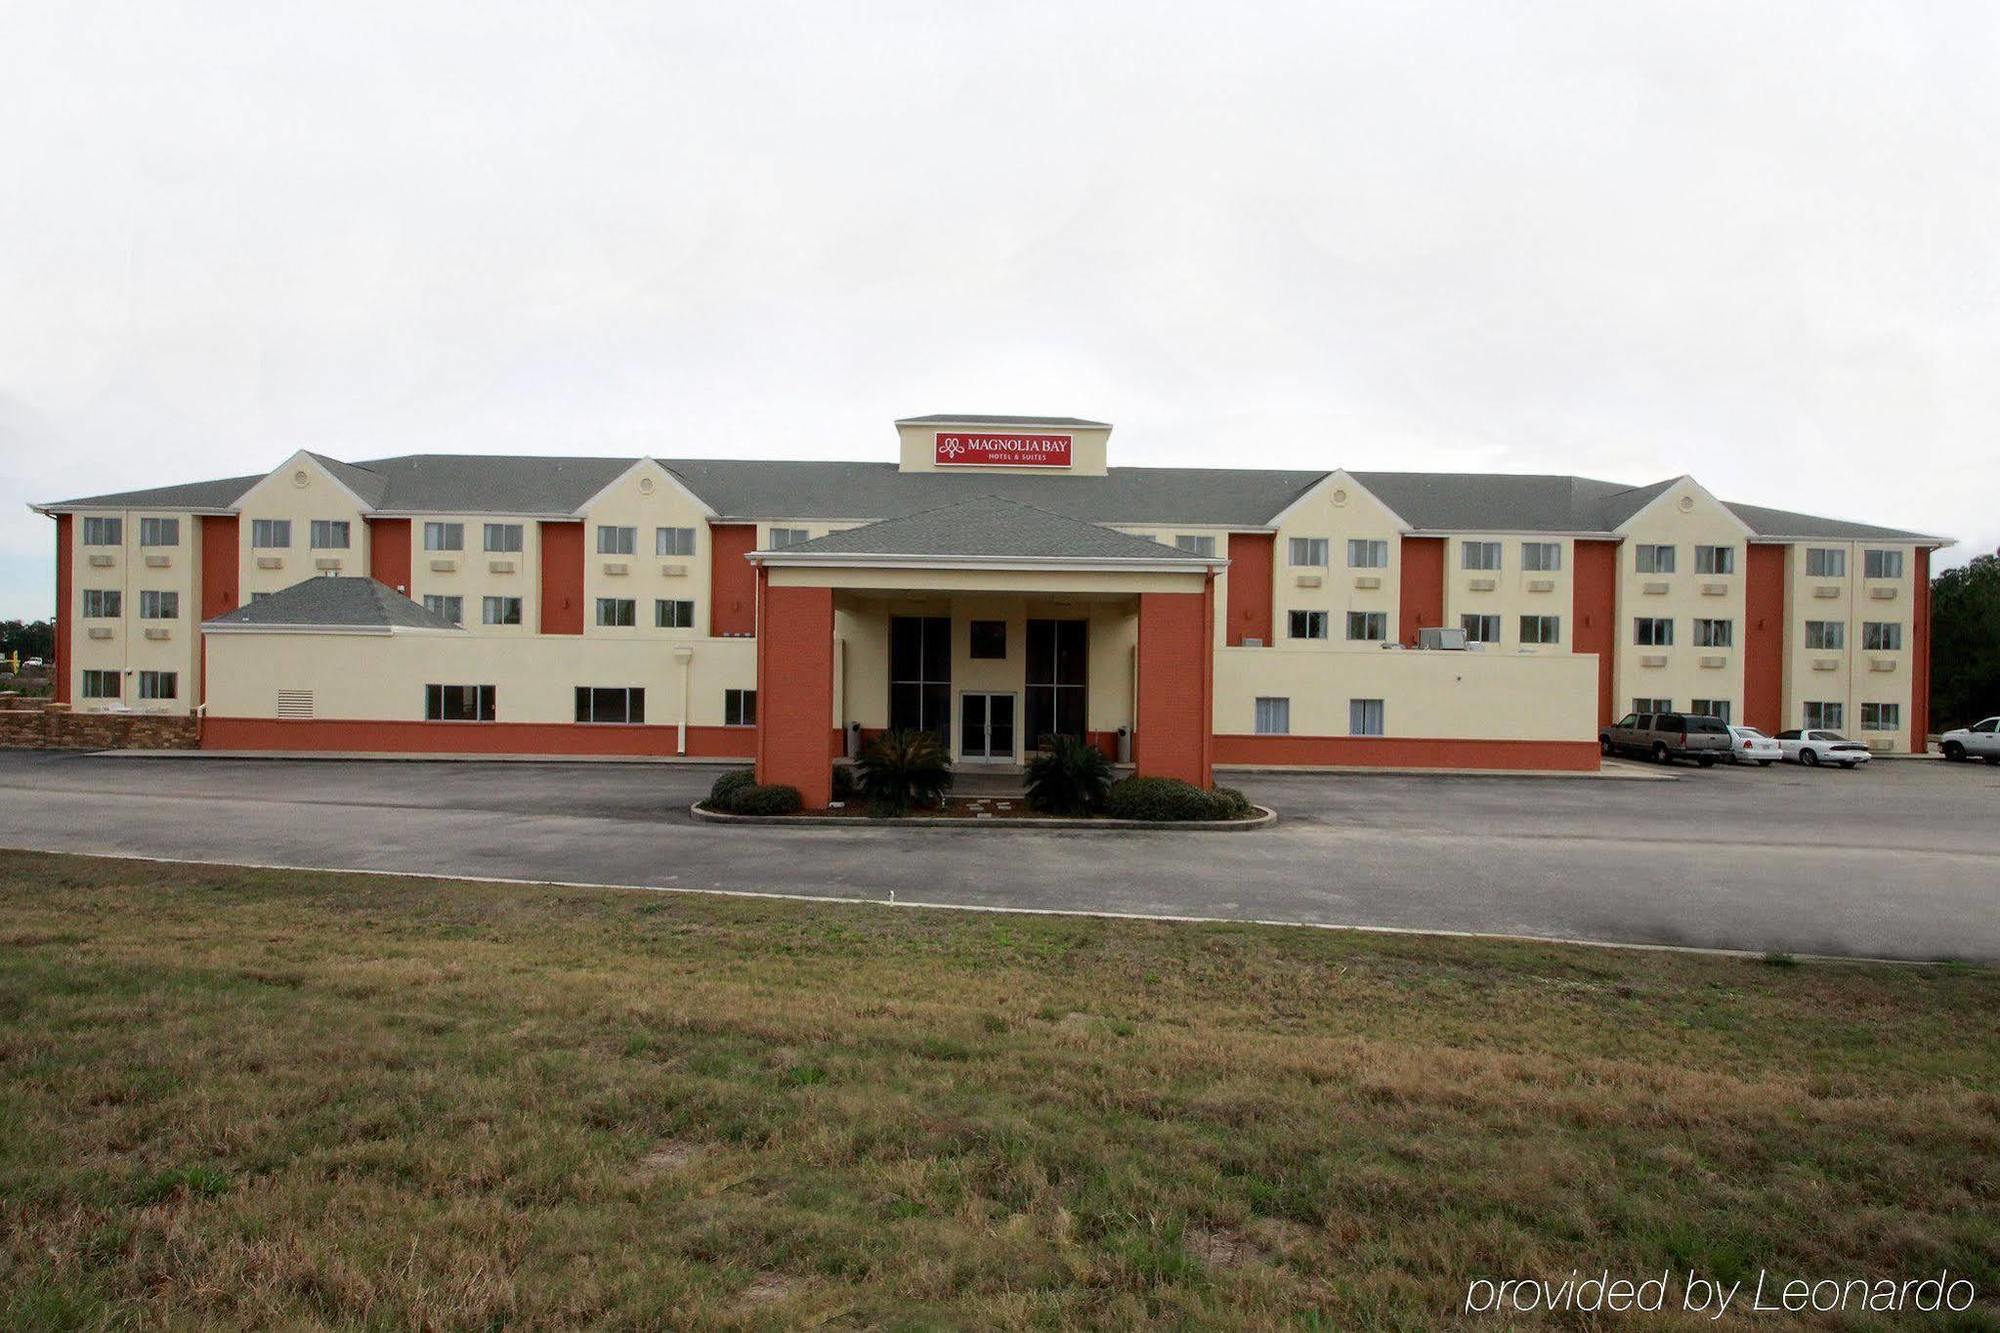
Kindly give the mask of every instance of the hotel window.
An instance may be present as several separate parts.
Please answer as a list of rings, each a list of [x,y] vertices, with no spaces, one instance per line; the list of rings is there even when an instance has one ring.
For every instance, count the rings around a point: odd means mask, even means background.
[[[121,695],[121,674],[115,670],[83,670],[82,675],[82,692],[85,699],[117,699]]]
[[[1353,736],[1384,736],[1384,701],[1380,699],[1351,699],[1349,711],[1349,733]]]
[[[425,719],[431,721],[493,721],[496,716],[496,687],[492,685],[461,685],[427,684],[425,688]]]
[[[122,519],[117,517],[85,516],[82,523],[82,544],[88,546],[116,546],[122,544]]]
[[[1349,611],[1346,617],[1346,638],[1351,641],[1381,641],[1386,639],[1386,612],[1359,612]]]
[[[1316,639],[1323,640],[1328,638],[1328,611],[1291,610],[1288,617],[1289,623],[1288,627],[1289,637],[1295,639]]]
[[[175,518],[141,518],[140,523],[140,546],[145,547],[170,547],[179,545],[179,520]]]
[[[1175,544],[1178,549],[1205,557],[1213,557],[1216,552],[1215,538],[1211,535],[1181,535],[1176,537]]]
[[[1808,620],[1805,624],[1806,647],[1810,650],[1832,651],[1843,649],[1845,640],[1845,622]]]
[[[755,726],[757,718],[757,692],[753,689],[726,689],[725,693],[724,726]]]
[[[596,603],[596,624],[602,627],[634,627],[636,623],[636,599],[622,598],[597,598]]]
[[[485,523],[483,533],[483,549],[489,553],[517,553],[523,550],[524,525],[516,523]]]
[[[179,619],[178,591],[141,590],[140,594],[139,615],[141,619]]]
[[[1289,565],[1295,567],[1326,567],[1329,562],[1329,543],[1326,538],[1289,538],[1288,550]]]
[[[1727,725],[1731,720],[1731,702],[1727,700],[1713,699],[1694,699],[1691,704],[1691,712],[1697,715],[1703,715],[1715,718]]]
[[[312,549],[329,550],[344,550],[350,547],[350,522],[343,520],[312,520],[309,529],[310,544]]]
[[[1872,579],[1900,579],[1903,573],[1903,551],[1891,549],[1869,549],[1864,552],[1864,577]]]
[[[975,660],[1004,660],[1007,655],[1007,623],[1003,620],[974,620],[969,623],[969,657]]]
[[[772,527],[769,531],[769,549],[779,549],[803,543],[811,539],[809,530],[804,528]]]
[[[1497,614],[1466,614],[1461,616],[1461,628],[1467,643],[1498,644],[1501,640],[1501,617]]]
[[[1670,618],[1639,617],[1634,620],[1634,641],[1635,646],[1665,647],[1674,645],[1673,622]]]
[[[1633,712],[1642,715],[1673,712],[1673,704],[1671,698],[1659,697],[1634,697],[1633,702]]]
[[[630,556],[636,554],[636,527],[601,525],[597,527],[597,553],[601,555]]]
[[[1695,572],[1701,574],[1728,575],[1735,573],[1734,547],[1723,545],[1696,545],[1695,550]]]
[[[656,529],[656,555],[662,557],[692,557],[695,553],[695,529],[688,527],[661,527]]]
[[[463,624],[462,596],[456,595],[425,594],[422,599],[424,607],[428,610],[455,624]]]
[[[593,687],[577,686],[575,690],[575,720],[580,723],[641,724],[645,723],[645,689],[641,687]]]
[[[1839,730],[1844,723],[1844,707],[1841,701],[1806,701],[1803,705],[1803,728],[1811,729]]]
[[[139,672],[139,698],[143,700],[172,700],[177,698],[177,672],[145,670]]]
[[[85,618],[98,619],[118,618],[122,612],[122,593],[118,590],[85,589],[83,593],[82,614]]]
[[[1257,697],[1255,701],[1254,730],[1257,735],[1289,735],[1289,697]]]
[[[1671,574],[1676,572],[1676,548],[1671,545],[1640,544],[1635,548],[1635,571],[1644,574]]]
[[[695,628],[694,601],[682,599],[655,599],[655,625],[659,628]]]
[[[1557,645],[1561,643],[1560,617],[1553,615],[1522,615],[1519,621],[1519,642],[1524,645]]]
[[[1350,539],[1347,544],[1347,561],[1350,568],[1386,568],[1389,562],[1387,540]]]
[[[522,598],[514,596],[484,596],[482,600],[482,623],[488,625],[519,625],[523,623],[522,612]]]
[[[1693,620],[1694,645],[1698,647],[1728,648],[1733,646],[1733,621],[1728,619],[1713,619],[1697,618]]]
[[[424,549],[428,551],[462,551],[464,538],[464,524],[456,522],[426,522],[424,526]]]
[[[1864,731],[1897,731],[1901,729],[1900,703],[1871,703],[1865,702],[1860,705],[1860,729]]]
[[[1502,545],[1498,542],[1474,542],[1468,541],[1461,544],[1463,571],[1499,571],[1502,567]]]
[[[1903,648],[1901,622],[1864,622],[1864,650],[1888,652],[1899,651]]]
[[[1522,542],[1522,569],[1527,572],[1558,572],[1562,567],[1562,545],[1555,542]]]
[[[1846,552],[1843,548],[1808,548],[1806,554],[1806,571],[1809,577],[1841,578],[1845,576]]]
[[[252,549],[289,549],[291,542],[291,522],[285,519],[252,519]]]

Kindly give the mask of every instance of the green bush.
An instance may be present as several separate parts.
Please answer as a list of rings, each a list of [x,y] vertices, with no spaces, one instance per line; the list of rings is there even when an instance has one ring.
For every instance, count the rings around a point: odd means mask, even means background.
[[[1114,818],[1162,822],[1224,820],[1248,817],[1253,809],[1240,792],[1230,788],[1201,789],[1178,779],[1142,777],[1130,777],[1110,786],[1106,802],[1106,813]]]
[[[732,813],[753,816],[779,816],[799,813],[803,806],[802,794],[794,787],[780,784],[750,786],[735,793]]]
[[[906,815],[914,808],[934,809],[940,806],[953,781],[947,753],[937,735],[924,731],[893,731],[883,734],[865,748],[858,762],[858,786],[867,800],[871,816],[890,817]]]
[[[718,777],[712,786],[706,805],[712,811],[727,813],[734,812],[736,799],[744,791],[757,785],[753,769],[730,770]]]
[[[1026,801],[1031,809],[1048,814],[1082,816],[1101,810],[1112,781],[1112,768],[1101,750],[1073,737],[1055,736],[1026,765]]]

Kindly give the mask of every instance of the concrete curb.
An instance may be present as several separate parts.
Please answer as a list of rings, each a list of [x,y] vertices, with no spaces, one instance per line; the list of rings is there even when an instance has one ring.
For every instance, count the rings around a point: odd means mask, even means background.
[[[871,828],[911,827],[985,831],[1008,829],[1065,830],[1077,832],[1141,831],[1146,832],[1246,832],[1270,827],[1277,822],[1277,813],[1268,807],[1253,806],[1259,813],[1250,819],[1226,821],[1191,821],[1175,822],[1089,818],[1017,817],[982,819],[917,816],[894,818],[816,815],[749,816],[710,811],[700,800],[689,807],[689,815],[698,822],[776,826]]]

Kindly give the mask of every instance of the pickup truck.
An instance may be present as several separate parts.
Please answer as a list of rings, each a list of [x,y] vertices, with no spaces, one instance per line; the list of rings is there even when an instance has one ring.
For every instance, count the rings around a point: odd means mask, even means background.
[[[1690,759],[1705,769],[1730,756],[1731,740],[1727,725],[1717,718],[1700,714],[1668,713],[1632,713],[1600,731],[1600,752],[1607,756],[1619,753],[1643,755],[1665,765],[1677,759]]]
[[[1970,758],[1981,758],[1988,764],[2000,764],[2000,717],[1988,717],[1968,727],[1946,731],[1940,738],[1942,754],[1946,760],[1961,761]]]

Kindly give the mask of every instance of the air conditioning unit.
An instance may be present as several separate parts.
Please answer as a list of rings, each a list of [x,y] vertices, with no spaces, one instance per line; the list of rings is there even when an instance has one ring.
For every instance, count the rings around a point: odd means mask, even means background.
[[[1442,627],[1421,627],[1418,632],[1418,647],[1427,650],[1452,651],[1463,651],[1466,647],[1466,639],[1463,629]]]
[[[1265,646],[1264,639],[1260,637],[1246,637],[1241,640],[1241,646],[1248,647],[1255,647],[1260,648]]]

